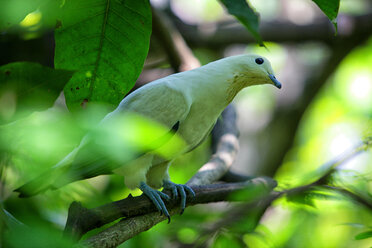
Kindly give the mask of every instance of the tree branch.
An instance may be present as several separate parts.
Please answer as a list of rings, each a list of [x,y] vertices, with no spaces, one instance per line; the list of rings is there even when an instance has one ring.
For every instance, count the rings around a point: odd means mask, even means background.
[[[261,22],[259,31],[264,41],[268,41],[282,43],[299,43],[313,41],[329,44],[333,44],[335,39],[342,39],[351,35],[362,36],[369,32],[372,28],[372,13],[355,16],[349,15],[339,15],[338,20],[338,32],[336,38],[334,28],[330,21],[326,18],[320,18],[309,24],[296,24],[289,21],[277,21]],[[217,49],[234,44],[243,44],[256,42],[250,33],[242,25],[235,21],[231,21],[218,23],[213,28],[215,31],[200,33],[200,27],[186,24],[174,15],[170,14],[176,26],[190,46],[195,47],[205,47]]]
[[[120,201],[115,202],[93,209],[79,213],[86,216],[79,217],[83,221],[89,221],[91,226],[87,227],[84,232],[111,222],[121,217],[127,217],[111,227],[93,236],[81,243],[90,247],[114,247],[131,238],[139,233],[149,229],[153,226],[162,221],[167,219],[167,217],[159,214],[151,201],[146,196],[142,195],[138,197],[130,197]],[[192,186],[196,196],[187,198],[187,206],[204,203],[223,201],[231,201],[237,199],[229,199],[230,194],[245,189],[253,190],[258,189],[263,189],[268,193],[277,185],[272,179],[263,177],[264,178],[256,178],[246,182],[226,184],[218,184],[198,186]],[[180,212],[178,200],[171,200],[166,204],[171,216]],[[72,231],[80,231],[78,227]]]
[[[200,66],[200,62],[195,58],[190,48],[189,48],[181,35],[168,18],[168,17],[161,12],[153,8],[152,9],[152,14],[153,32],[156,38],[158,38],[166,53],[169,61],[171,65],[175,72],[190,70],[196,68]]]

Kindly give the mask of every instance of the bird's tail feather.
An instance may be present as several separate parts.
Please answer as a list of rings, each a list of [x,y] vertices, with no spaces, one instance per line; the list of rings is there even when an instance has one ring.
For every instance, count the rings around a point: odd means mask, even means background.
[[[57,167],[45,172],[39,176],[35,178],[18,188],[13,191],[18,192],[20,192],[19,197],[23,198],[30,197],[43,192],[49,189],[53,189],[57,188],[54,185],[57,179],[61,176],[63,176],[63,168],[59,168]]]

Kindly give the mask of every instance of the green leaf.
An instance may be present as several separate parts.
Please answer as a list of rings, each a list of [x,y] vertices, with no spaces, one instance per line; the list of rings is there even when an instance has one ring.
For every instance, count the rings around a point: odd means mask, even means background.
[[[0,31],[12,32],[19,33],[24,33],[28,31],[32,33],[32,35],[48,30],[48,31],[56,26],[56,22],[59,18],[61,6],[65,0],[0,0]],[[32,13],[34,15],[27,15]]]
[[[3,0],[1,1],[0,2],[0,29],[1,31],[6,29],[22,21],[25,17],[28,14],[36,9],[40,1],[41,0]]]
[[[313,0],[324,13],[330,20],[333,24],[335,27],[337,32],[337,17],[339,9],[339,6],[340,0]]]
[[[18,118],[23,117],[35,111],[40,111],[51,107],[65,85],[72,76],[73,72],[64,70],[56,70],[36,63],[26,62],[15,62],[0,67],[0,124],[7,122],[13,121]]]
[[[227,9],[228,13],[234,16],[244,25],[257,41],[259,44],[263,46],[262,38],[261,37],[258,31],[259,17],[259,15],[250,7],[249,3],[245,0],[220,0],[220,1]]]
[[[370,238],[372,237],[372,230],[364,232],[358,234],[358,235],[355,236],[355,240],[360,240]]]
[[[114,107],[118,104],[133,86],[141,71],[148,51],[151,31],[151,9],[148,0],[127,1],[121,0],[82,0],[78,1],[68,0],[62,10],[61,22],[55,33],[55,67],[78,71],[69,82],[64,89],[67,105],[71,111],[89,102],[100,102],[107,103]]]
[[[244,201],[248,202],[256,200],[261,198],[269,194],[277,185],[276,181],[272,179],[268,178],[262,179],[264,178],[254,178],[245,182],[245,188],[242,189],[229,195],[229,200],[234,201]]]

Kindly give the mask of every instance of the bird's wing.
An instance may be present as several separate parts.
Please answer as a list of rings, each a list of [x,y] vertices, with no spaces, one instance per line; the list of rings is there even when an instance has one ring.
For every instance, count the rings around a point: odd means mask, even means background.
[[[161,124],[168,128],[172,128],[179,120],[181,124],[188,114],[191,106],[191,101],[183,91],[179,90],[171,84],[173,82],[164,81],[166,82],[147,85],[134,92],[122,101],[118,108],[114,112],[114,114],[119,114],[123,111],[127,111],[134,112]]]
[[[186,117],[190,108],[187,99],[183,93],[171,87],[167,84],[157,84],[153,87],[145,87],[128,96],[128,99],[124,99],[117,109],[110,114],[109,118],[105,118],[101,123],[102,126],[107,122],[126,111],[133,112],[141,115],[159,123],[165,126],[168,131],[153,140],[151,147],[159,147],[166,143],[171,137],[169,133],[173,134],[176,133],[181,123]],[[75,159],[66,173],[67,177],[60,179],[54,183],[54,187],[60,187],[68,183],[79,180],[93,177],[104,174],[110,174],[112,170],[119,168],[122,164],[112,162],[103,151],[108,148],[99,146],[92,138],[87,144],[81,147],[75,157]],[[136,154],[132,154],[131,159],[138,157],[150,151],[136,151]]]
[[[206,140],[209,135],[212,131],[215,125],[215,121],[210,127],[206,133],[205,133],[203,138],[194,146],[191,147],[186,151],[187,153],[193,151],[195,149]]]

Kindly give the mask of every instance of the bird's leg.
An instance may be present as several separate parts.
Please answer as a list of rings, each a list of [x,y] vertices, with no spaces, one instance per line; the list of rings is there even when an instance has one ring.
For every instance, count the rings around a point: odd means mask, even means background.
[[[176,184],[172,182],[169,180],[163,180],[163,188],[171,191],[174,199],[178,197],[178,195],[181,199],[181,214],[183,213],[186,206],[186,193],[187,193],[192,196],[195,197],[195,193],[194,192],[189,186],[180,184]]]
[[[164,214],[168,219],[168,224],[170,221],[170,216],[168,211],[164,203],[163,199],[168,200],[166,201],[170,200],[170,197],[166,194],[152,188],[145,183],[143,182],[141,182],[139,188],[153,203],[160,213],[160,214]]]

